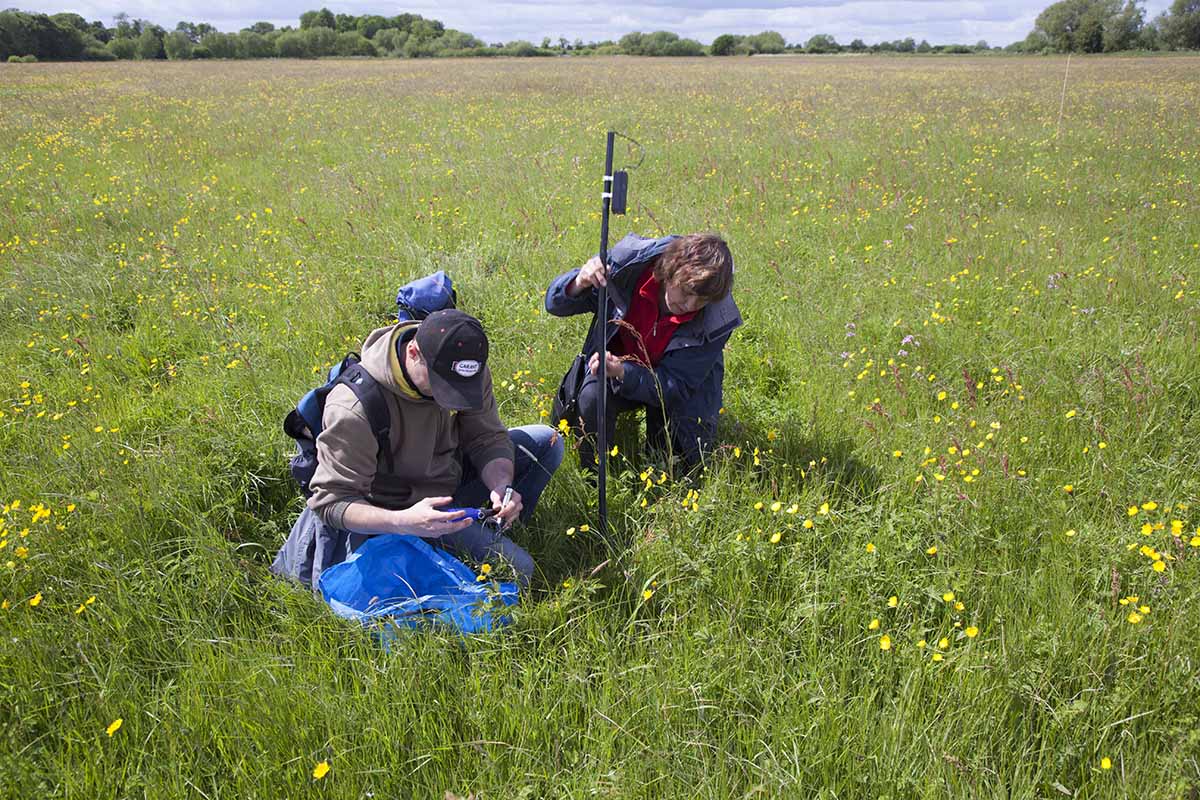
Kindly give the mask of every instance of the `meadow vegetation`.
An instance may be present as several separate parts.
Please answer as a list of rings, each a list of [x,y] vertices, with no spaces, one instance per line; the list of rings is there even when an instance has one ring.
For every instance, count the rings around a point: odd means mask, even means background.
[[[0,70],[0,725],[2,797],[494,797],[1097,797],[1194,798],[1200,790],[1200,186],[1200,57],[1075,59],[1063,93],[1065,59],[845,59],[414,61],[61,64]],[[371,329],[388,322],[400,283],[443,267],[490,333],[500,412],[512,426],[541,418],[588,322],[549,318],[541,304],[548,280],[596,252],[604,131],[613,127],[644,143],[647,158],[631,175],[630,215],[614,219],[614,234],[719,231],[737,258],[736,295],[747,322],[729,344],[721,447],[694,482],[642,457],[634,430],[620,430],[606,539],[595,534],[595,500],[570,457],[519,538],[541,566],[535,589],[504,632],[467,639],[440,630],[396,636],[389,649],[265,569],[303,503],[288,476],[283,414]]]

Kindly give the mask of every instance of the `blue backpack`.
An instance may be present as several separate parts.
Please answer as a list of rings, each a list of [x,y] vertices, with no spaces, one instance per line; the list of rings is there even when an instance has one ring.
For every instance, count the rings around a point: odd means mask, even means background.
[[[341,362],[330,369],[325,383],[307,392],[285,419],[283,425],[285,433],[297,442],[298,453],[291,459],[289,470],[306,496],[311,496],[310,483],[317,466],[316,440],[323,429],[323,413],[327,396],[336,385],[346,385],[352,390],[364,408],[369,424],[390,472],[393,468],[390,446],[390,412],[382,389],[361,364],[359,353],[349,353]],[[457,298],[450,277],[440,270],[432,274],[415,280],[401,287],[397,295],[398,321],[421,320],[435,311],[456,307]]]

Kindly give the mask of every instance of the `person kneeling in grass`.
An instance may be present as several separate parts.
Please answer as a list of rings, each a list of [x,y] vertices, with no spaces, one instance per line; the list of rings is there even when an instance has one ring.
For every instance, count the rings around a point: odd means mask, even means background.
[[[586,344],[592,355],[579,395],[579,419],[567,420],[580,435],[579,456],[583,469],[597,469],[593,438],[598,433],[597,410],[602,385],[608,393],[605,424],[608,441],[612,441],[617,415],[643,406],[646,410],[648,444],[653,449],[671,452],[692,468],[715,441],[724,374],[723,349],[742,319],[731,294],[735,266],[726,242],[712,233],[647,239],[630,233],[610,250],[608,270],[597,255],[580,268],[561,274],[549,285],[545,301],[546,310],[557,317],[597,312],[600,286],[608,285],[609,349],[602,380],[597,341]],[[561,408],[554,409],[554,419],[561,419]]]
[[[383,391],[390,416],[389,453],[382,452],[363,406],[352,389],[342,383],[334,387],[325,400],[322,431],[316,440],[317,467],[310,483],[312,495],[272,565],[272,571],[315,589],[322,570],[342,561],[373,535],[402,533],[420,536],[476,562],[511,563],[521,583],[527,586],[534,573],[534,559],[500,530],[443,509],[489,506],[497,511],[503,529],[518,519],[527,520],[563,456],[563,441],[551,427],[536,424],[509,430],[500,422],[487,363],[489,342],[479,320],[454,309],[435,312],[421,322],[402,322],[372,332],[363,344],[361,364]]]

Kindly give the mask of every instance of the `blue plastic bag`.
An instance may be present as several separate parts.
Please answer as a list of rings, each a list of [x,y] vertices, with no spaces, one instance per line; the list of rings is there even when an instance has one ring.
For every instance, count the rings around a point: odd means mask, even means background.
[[[416,628],[432,624],[449,625],[465,633],[487,632],[511,622],[508,617],[498,612],[507,606],[516,605],[519,587],[513,582],[480,582],[470,568],[444,551],[432,547],[415,535],[388,534],[371,538],[345,561],[323,570],[318,582],[323,597],[337,615],[366,624],[389,619],[397,625]]]

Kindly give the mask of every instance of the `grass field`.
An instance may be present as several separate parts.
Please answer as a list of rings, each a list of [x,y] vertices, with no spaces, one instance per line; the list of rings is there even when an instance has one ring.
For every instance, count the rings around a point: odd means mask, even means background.
[[[86,798],[466,797],[1197,798],[1200,778],[1200,58],[1081,58],[1060,58],[775,58],[771,59],[271,62],[0,66],[0,730],[0,796]],[[371,637],[265,570],[302,503],[287,475],[282,416],[327,367],[388,318],[400,282],[445,267],[489,330],[501,414],[511,426],[538,420],[587,323],[549,318],[540,302],[549,279],[597,250],[604,131],[611,126],[642,142],[647,157],[631,175],[631,214],[614,220],[614,235],[716,230],[728,238],[738,264],[735,294],[748,322],[729,344],[722,446],[697,484],[650,470],[626,428],[611,489],[612,534],[602,542],[592,530],[595,503],[570,458],[520,539],[544,572],[509,630],[467,641],[442,631],[404,635],[384,654]]]

